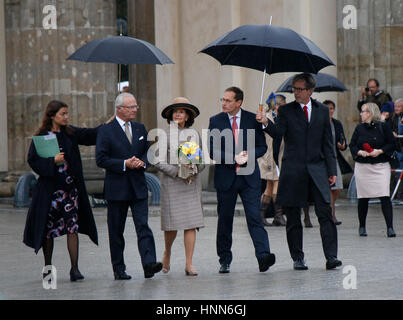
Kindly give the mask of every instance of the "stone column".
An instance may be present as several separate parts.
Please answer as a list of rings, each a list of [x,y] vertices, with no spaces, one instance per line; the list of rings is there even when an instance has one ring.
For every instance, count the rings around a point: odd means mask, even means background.
[[[137,114],[137,120],[145,124],[147,130],[151,130],[157,126],[156,101],[156,73],[155,69],[161,67],[158,65],[129,65],[129,84],[131,92],[135,95],[137,102],[140,106],[140,109]],[[154,8],[154,0],[128,0],[128,36],[147,41],[152,44],[155,44]]]
[[[5,38],[4,10],[4,0],[0,0],[0,115],[1,113],[0,120],[0,172],[4,172],[8,171],[8,146],[7,123],[7,102],[6,79],[6,51],[5,47],[6,43]]]

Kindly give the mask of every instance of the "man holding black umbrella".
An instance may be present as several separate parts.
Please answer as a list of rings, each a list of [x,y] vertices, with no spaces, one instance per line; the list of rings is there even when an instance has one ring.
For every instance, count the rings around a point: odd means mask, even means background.
[[[301,208],[306,207],[309,194],[315,202],[315,211],[318,217],[323,248],[326,260],[326,269],[334,269],[343,263],[337,259],[337,230],[332,218],[330,203],[330,186],[334,184],[336,179],[336,161],[333,146],[328,107],[310,98],[315,87],[315,81],[310,74],[304,73],[295,76],[292,83],[295,101],[284,105],[279,109],[278,120],[275,124],[266,118],[265,114],[259,111],[256,117],[257,121],[263,124],[264,130],[273,137],[281,135],[284,137],[285,148],[283,157],[276,203],[283,207],[287,220],[287,240],[291,256],[294,262],[294,270],[307,270],[309,266],[305,265],[302,238]]]

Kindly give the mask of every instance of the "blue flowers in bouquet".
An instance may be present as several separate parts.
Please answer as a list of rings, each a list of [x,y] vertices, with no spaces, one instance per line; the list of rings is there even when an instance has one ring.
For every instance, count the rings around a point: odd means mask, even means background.
[[[180,145],[178,149],[178,157],[181,159],[184,155],[189,162],[189,164],[200,163],[198,164],[202,163],[202,152],[198,144],[194,142],[185,142]]]

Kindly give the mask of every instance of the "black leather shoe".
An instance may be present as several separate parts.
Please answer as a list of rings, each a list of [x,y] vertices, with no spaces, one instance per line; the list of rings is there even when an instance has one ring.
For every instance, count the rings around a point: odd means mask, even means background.
[[[260,272],[264,272],[268,270],[270,266],[274,265],[275,261],[275,255],[270,253],[271,254],[266,255],[262,258],[258,260],[259,266],[259,270]]]
[[[390,237],[396,237],[396,233],[394,232],[393,228],[388,228],[387,231],[387,236]]]
[[[343,223],[341,221],[335,220],[334,221],[335,225],[338,226],[336,225],[340,225]]]
[[[122,272],[114,272],[114,276],[115,280],[130,280],[131,278],[131,276],[125,273],[127,272],[124,271],[120,271]]]
[[[163,264],[160,262],[153,262],[155,263],[150,263],[144,266],[144,274],[145,278],[151,278],[155,275],[154,274],[159,272],[162,270]]]
[[[308,270],[308,266],[306,265],[304,260],[303,259],[299,259],[294,261],[294,267],[293,265],[294,270]]]
[[[79,270],[76,271],[70,270],[70,281],[73,282],[77,281],[84,280],[84,276],[81,274]]]
[[[219,273],[230,273],[230,265],[225,263],[224,263],[222,264],[221,265],[219,271]]]
[[[363,237],[365,236],[366,238],[367,235],[365,227],[360,227],[359,230],[359,235]]]
[[[329,270],[333,269],[342,265],[342,262],[336,258],[334,257],[332,257],[328,259],[326,263],[326,269]]]

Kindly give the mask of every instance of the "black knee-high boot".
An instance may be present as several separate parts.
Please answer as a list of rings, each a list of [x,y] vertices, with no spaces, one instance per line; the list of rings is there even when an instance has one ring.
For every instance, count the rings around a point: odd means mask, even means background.
[[[384,216],[387,227],[388,228],[393,228],[393,213],[392,204],[390,198],[391,197],[382,197],[380,198],[381,202],[382,212]]]
[[[381,204],[382,210],[385,220],[387,227],[387,236],[390,237],[395,237],[396,235],[393,229],[393,209],[390,197],[381,197],[380,200],[381,200]]]
[[[366,219],[368,210],[368,206],[369,198],[362,198],[358,200],[358,210],[359,226],[365,228],[366,226]]]

